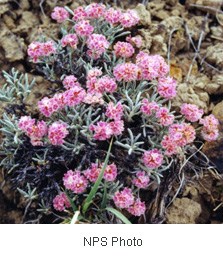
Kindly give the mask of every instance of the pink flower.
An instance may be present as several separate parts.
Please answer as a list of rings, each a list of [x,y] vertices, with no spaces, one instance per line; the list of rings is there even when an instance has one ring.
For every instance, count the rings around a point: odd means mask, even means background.
[[[123,114],[123,107],[121,103],[122,102],[118,102],[115,106],[113,102],[109,102],[108,106],[107,107],[105,115],[109,118],[112,119],[116,120],[120,120],[122,118]]]
[[[100,121],[96,124],[98,125],[90,125],[89,129],[94,132],[94,134],[93,138],[97,140],[103,140],[101,141],[109,139],[113,134],[113,132],[110,126],[110,124],[102,121]]]
[[[159,120],[160,124],[164,126],[168,126],[172,124],[174,120],[174,115],[169,113],[169,112],[168,108],[164,107],[161,107],[161,108],[157,110],[156,114],[156,118]]]
[[[121,135],[124,130],[124,122],[121,120],[116,120],[114,121],[109,123],[109,126],[112,131],[112,135],[117,135],[115,136]]]
[[[207,116],[202,119],[201,119],[199,123],[202,124],[203,124],[204,127],[209,130],[216,129],[218,127],[219,123],[218,118],[217,120],[213,114],[212,114],[208,116]]]
[[[87,14],[82,6],[80,6],[73,11],[74,15],[73,16],[73,20],[77,21],[84,20],[87,16]]]
[[[56,196],[53,200],[53,208],[54,206],[55,210],[59,211],[63,211],[66,209],[64,208],[69,208],[71,206],[69,200],[66,195],[65,193],[60,193],[60,194]]]
[[[66,89],[70,89],[77,86],[78,87],[80,87],[80,84],[78,82],[76,77],[72,75],[68,75],[70,76],[66,76],[63,81],[63,84]]]
[[[55,42],[51,41],[46,41],[48,42],[42,43],[42,56],[48,56],[52,54],[56,53],[56,49]]]
[[[103,93],[105,92],[112,93],[117,89],[117,85],[115,81],[115,79],[111,78],[108,76],[103,76],[97,80],[95,86],[96,84],[96,87],[98,91],[98,92]]]
[[[57,98],[52,98],[44,97],[43,99],[38,102],[38,107],[40,111],[44,116],[49,117],[55,112],[59,110],[61,106]]]
[[[201,118],[204,113],[204,111],[200,109],[195,105],[194,104],[190,104],[184,103],[183,105],[182,103],[181,110],[181,114],[183,114],[187,120],[191,122],[195,122],[199,120],[200,118],[201,120]]]
[[[28,116],[24,116],[22,117],[21,117],[18,123],[18,127],[23,131],[24,131],[27,136],[30,137],[31,144],[34,146],[42,146],[43,144],[44,143],[40,140],[47,134],[47,128],[48,130],[46,123],[43,121],[38,121],[36,125],[36,120]]]
[[[86,14],[87,12],[87,17],[93,19],[98,19],[104,16],[105,10],[106,10],[106,6],[102,4],[95,3],[91,3],[93,4],[88,5],[85,10]]]
[[[87,92],[83,101],[84,103],[92,105],[94,104],[98,104],[103,105],[104,103],[103,96],[102,94],[97,92],[91,93]]]
[[[150,80],[157,79],[158,77],[162,77],[166,75],[169,71],[169,68],[162,57],[158,55],[149,55],[149,54],[142,51],[140,51],[138,55],[137,53],[136,59],[136,63],[139,67],[141,70],[141,79]]]
[[[180,124],[172,124],[169,128],[169,135],[171,139],[176,146],[178,146],[182,147],[188,144],[193,142],[195,140],[196,134],[194,127],[191,125],[186,123],[182,123]]]
[[[71,48],[76,49],[77,47],[78,42],[78,38],[76,34],[69,34],[65,35],[61,40],[61,43],[62,47],[70,46]]]
[[[141,202],[141,201],[142,200],[138,199],[132,204],[134,205],[132,205],[127,209],[129,213],[130,213],[135,216],[140,216],[144,214],[146,210],[145,202]]]
[[[92,163],[90,168],[89,168],[83,172],[85,176],[88,180],[92,182],[96,182],[101,171],[101,169],[98,165],[98,163]]]
[[[106,10],[105,14],[104,17],[105,15],[105,20],[109,23],[113,25],[119,23],[121,20],[122,16],[122,12],[120,10],[116,10],[113,8],[108,8],[110,9]]]
[[[170,156],[174,154],[177,154],[179,149],[180,148],[176,145],[171,137],[172,136],[166,135],[163,138],[163,140],[161,142],[162,147],[165,149],[165,155]]]
[[[87,20],[82,20],[80,21],[76,24],[75,24],[74,28],[78,36],[84,37],[88,37],[89,36],[93,33],[94,29],[94,27],[89,24],[91,23]]]
[[[218,118],[217,120],[213,114],[210,114],[212,115],[207,116],[200,120],[200,124],[203,124],[203,128],[202,129],[201,134],[206,141],[212,141],[216,140],[219,135],[219,132],[218,127],[219,123]]]
[[[117,81],[121,81],[122,80],[128,82],[137,80],[138,76],[139,69],[136,64],[130,63],[122,63],[124,64],[119,64],[114,67],[113,72],[114,75]]]
[[[18,124],[19,129],[23,130],[25,132],[30,129],[32,129],[32,128],[35,124],[36,121],[29,116],[22,116],[19,121]]]
[[[212,130],[210,130],[203,128],[201,132],[201,134],[204,139],[204,140],[209,141],[214,141],[218,138],[219,134],[219,133],[218,129]]]
[[[86,91],[79,86],[75,86],[70,89],[64,92],[64,100],[66,105],[70,107],[76,106],[77,105],[81,103],[84,99],[86,95]]]
[[[114,52],[116,56],[119,56],[125,58],[129,58],[133,55],[135,51],[132,45],[126,42],[119,42],[121,41],[117,42],[114,46]]]
[[[141,112],[149,116],[150,116],[155,113],[155,112],[159,110],[159,105],[155,102],[151,101],[153,102],[149,102],[147,98],[146,100],[145,97],[142,101]]]
[[[163,156],[161,152],[157,149],[151,149],[153,150],[145,151],[143,157],[143,162],[148,168],[153,169],[157,168],[161,166],[163,162]]]
[[[136,174],[136,178],[135,176],[133,180],[132,181],[132,182],[136,187],[141,188],[145,188],[143,189],[147,188],[147,187],[149,183],[150,179],[148,175],[145,171],[138,171]]]
[[[48,136],[51,144],[54,145],[62,145],[64,143],[64,139],[69,133],[67,129],[67,124],[63,123],[58,121],[59,122],[54,122],[49,128],[48,132]]]
[[[38,42],[32,42],[28,47],[27,54],[28,52],[28,56],[30,56],[33,60],[35,63],[42,55],[42,43]]]
[[[127,10],[126,12],[122,14],[121,21],[120,21],[122,26],[125,28],[129,28],[135,26],[139,21],[140,20],[137,14],[134,10]]]
[[[48,56],[52,54],[56,53],[56,47],[54,42],[53,41],[49,41],[44,43],[37,42],[33,42],[28,46],[28,50],[27,51],[28,55],[32,58],[34,62],[37,62],[39,58],[46,56]]]
[[[142,44],[142,37],[138,35],[134,37],[131,37],[131,35],[127,37],[126,40],[126,41],[130,43],[137,48],[141,48]]]
[[[91,79],[92,78],[96,78],[101,76],[102,74],[102,73],[101,69],[95,68],[93,68],[89,70],[87,74],[87,80]]]
[[[134,197],[132,193],[131,189],[125,187],[122,191],[118,191],[114,194],[113,199],[113,200],[115,204],[118,208],[129,208],[134,202]]]
[[[115,180],[117,176],[117,168],[115,164],[113,163],[114,164],[107,165],[104,173],[104,178],[106,181],[110,181],[111,182]],[[103,168],[103,163],[102,166]]]
[[[82,175],[81,175],[80,171],[75,171],[69,170],[68,172],[64,174],[63,181],[65,188],[70,190],[77,194],[81,194],[86,190],[88,183],[87,179]]]
[[[51,15],[51,18],[55,20],[59,23],[62,23],[69,18],[69,14],[66,10],[65,8],[61,7],[55,7]]]
[[[109,43],[104,35],[100,34],[93,34],[88,38],[87,42],[87,46],[89,50],[87,52],[88,55],[94,59],[98,59],[102,54],[106,52],[106,50],[109,46]]]
[[[162,97],[163,97],[167,99],[171,99],[175,97],[176,95],[176,82],[173,78],[169,77],[161,77],[163,78],[159,78],[158,83],[158,88],[157,86],[158,92]]]

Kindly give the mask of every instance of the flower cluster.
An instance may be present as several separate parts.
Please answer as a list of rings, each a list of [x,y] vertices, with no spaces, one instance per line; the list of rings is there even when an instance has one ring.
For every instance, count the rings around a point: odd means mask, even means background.
[[[64,143],[64,139],[69,133],[67,129],[67,124],[60,122],[54,122],[53,124],[49,126],[48,132],[48,136],[50,141],[52,145],[62,145]]]
[[[203,110],[198,108],[196,105],[192,104],[189,104],[185,103],[183,104],[182,104],[181,108],[181,112],[185,117],[188,121],[192,122],[196,122],[201,119],[202,115],[203,117],[204,112]]]
[[[91,182],[96,182],[97,179],[103,167],[103,164],[99,165],[98,163],[92,163],[90,168],[87,169],[83,172],[86,178]],[[118,174],[116,165],[113,163],[114,164],[107,165],[104,171],[104,175],[103,177],[106,181],[110,181],[111,182],[115,180]]]
[[[46,57],[56,53],[56,44],[52,41],[48,41],[44,43],[38,42],[32,42],[28,47],[28,51],[27,49],[28,54],[32,59],[35,63],[36,62],[42,57]]]
[[[143,159],[142,157],[143,162],[147,168],[153,169],[157,168],[161,166],[163,162],[163,156],[160,150],[156,149],[152,149],[152,150],[145,151],[143,155]]]
[[[36,120],[31,118],[30,116],[22,116],[19,121],[18,123],[18,127],[23,131],[24,131],[27,136],[30,137],[31,142],[33,146],[38,146],[43,145],[42,139],[47,133],[47,126],[45,122],[43,121],[38,121],[36,124]]]
[[[125,187],[122,191],[117,191],[114,195],[113,199],[115,204],[118,208],[125,209],[131,213],[132,215],[139,216],[145,213],[146,207],[145,208],[145,203],[140,201],[140,199],[134,199],[133,193],[131,190],[131,189]]]
[[[203,126],[201,133],[201,134],[206,141],[213,141],[217,139],[219,135],[219,131],[218,128],[219,122],[212,113],[211,115],[207,116],[200,120],[200,124],[204,125]]]
[[[74,171],[70,170],[66,172],[63,178],[63,181],[65,188],[72,191],[76,194],[82,194],[86,189],[88,185],[88,181],[87,180],[80,172],[81,171],[76,170]]]
[[[126,42],[119,42],[121,41],[117,42],[114,46],[114,52],[117,57],[129,58],[133,55],[135,51],[132,45]]]
[[[60,194],[56,196],[53,200],[53,207],[58,211],[63,211],[67,208],[71,208],[69,207],[71,206],[69,201],[65,193],[60,193]]]
[[[148,186],[150,179],[148,173],[147,175],[145,171],[137,171],[136,176],[133,178],[132,183],[137,187],[141,189],[141,188],[146,189]]]

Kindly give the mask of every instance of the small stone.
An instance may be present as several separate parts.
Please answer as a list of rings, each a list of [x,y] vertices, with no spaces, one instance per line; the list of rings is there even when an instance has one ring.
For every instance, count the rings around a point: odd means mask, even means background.
[[[146,9],[145,5],[141,4],[138,4],[136,8],[135,9],[137,12],[140,18],[140,24],[144,26],[148,26],[147,27],[151,24],[151,15],[149,11],[147,10]]]
[[[177,198],[169,208],[167,211],[166,220],[167,223],[170,224],[195,224],[202,211],[201,206],[200,204],[190,199],[186,198]]]

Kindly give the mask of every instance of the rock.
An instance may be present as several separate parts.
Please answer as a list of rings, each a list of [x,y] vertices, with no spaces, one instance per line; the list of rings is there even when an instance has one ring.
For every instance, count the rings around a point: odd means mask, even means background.
[[[182,70],[176,63],[172,62],[171,61],[170,68],[170,76],[177,80],[178,82],[182,82]]]
[[[136,8],[135,9],[137,12],[140,18],[140,24],[146,27],[148,27],[151,23],[151,15],[149,11],[147,10],[146,9],[145,5],[141,4],[138,4]]]
[[[217,74],[212,77],[212,81],[206,85],[206,89],[209,94],[213,94],[215,95],[222,94],[223,92],[223,74]]]
[[[166,218],[166,222],[169,224],[195,224],[202,211],[201,206],[200,204],[190,199],[186,198],[177,198],[169,208],[167,211]]]
[[[10,0],[0,0],[0,16],[10,10],[9,1]]]
[[[180,107],[182,103],[188,103],[197,105],[198,107],[203,109],[206,114],[209,110],[209,96],[207,92],[205,90],[206,80],[204,80],[208,77],[204,76],[203,78],[198,76],[198,77],[191,76],[191,77],[188,83],[182,83],[178,84],[177,89],[177,95],[175,99],[173,101],[173,106],[178,107]]]
[[[204,16],[193,16],[193,17],[189,19],[186,21],[188,28],[189,31],[192,38],[196,41],[198,41],[200,37],[201,33],[201,29],[203,29],[204,32],[203,38],[210,32],[209,25],[209,23],[207,22],[205,22],[205,27],[203,28],[203,26],[205,18]]]
[[[156,35],[152,37],[152,43],[151,50],[151,54],[158,54],[164,57],[166,57],[167,53],[167,45],[164,40],[164,37],[160,35]]]
[[[223,68],[223,43],[217,43],[216,45],[210,46],[207,48],[206,53],[206,60],[215,66],[216,68],[221,69]]]
[[[140,29],[139,31],[139,35],[141,35],[142,39],[142,49],[148,49],[148,51],[151,47],[152,43],[152,37],[149,31],[145,29]]]
[[[167,11],[163,10],[161,10],[157,11],[154,15],[154,17],[159,18],[157,19],[163,20],[167,19],[169,17],[169,13]]]
[[[211,37],[216,39],[220,38],[218,39],[222,39],[223,37],[223,27],[221,26],[214,26],[210,28],[211,33]]]
[[[25,48],[24,39],[19,37],[18,37],[13,33],[3,24],[0,27],[0,47],[2,47],[5,53],[5,58],[10,62],[18,61],[19,60],[23,60],[25,56]]]
[[[17,27],[16,26],[16,25],[13,18],[12,19],[11,15],[5,14],[3,16],[3,20],[7,27],[11,30]]]
[[[24,11],[22,14],[22,16],[19,22],[19,26],[15,27],[17,28],[12,31],[15,33],[21,33],[28,32],[33,28],[37,27],[39,23],[39,21],[37,17],[32,13],[34,12]]]

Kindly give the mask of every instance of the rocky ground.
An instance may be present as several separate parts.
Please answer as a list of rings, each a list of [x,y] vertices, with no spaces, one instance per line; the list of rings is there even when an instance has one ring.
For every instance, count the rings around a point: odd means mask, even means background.
[[[124,8],[135,8],[140,15],[141,23],[138,27],[138,32],[143,38],[143,48],[152,53],[160,54],[167,59],[171,67],[171,75],[178,80],[178,95],[173,106],[180,106],[182,102],[193,103],[204,109],[206,113],[213,112],[221,122],[221,134],[218,142],[206,143],[202,149],[217,167],[219,172],[223,172],[223,100],[223,21],[222,0],[182,0],[118,1],[109,1],[115,3]],[[46,80],[33,70],[33,66],[28,61],[26,52],[28,44],[34,40],[42,33],[53,38],[57,38],[59,26],[48,17],[54,6],[68,4],[72,9],[89,1],[81,0],[76,1],[68,0],[42,0],[37,1],[31,0],[0,0],[0,70],[9,70],[13,67],[30,74],[30,78],[35,76],[37,84],[33,94],[29,99],[34,107],[37,100],[48,90],[50,84]],[[223,186],[222,177],[210,168],[192,179],[183,187],[176,200],[169,206],[165,212],[166,223],[223,223]],[[22,210],[17,210],[17,198],[8,185],[3,184],[4,177],[0,177],[2,184],[0,194],[0,223],[19,223],[22,219]],[[0,73],[0,86],[4,83]],[[178,186],[176,183],[176,191]]]

